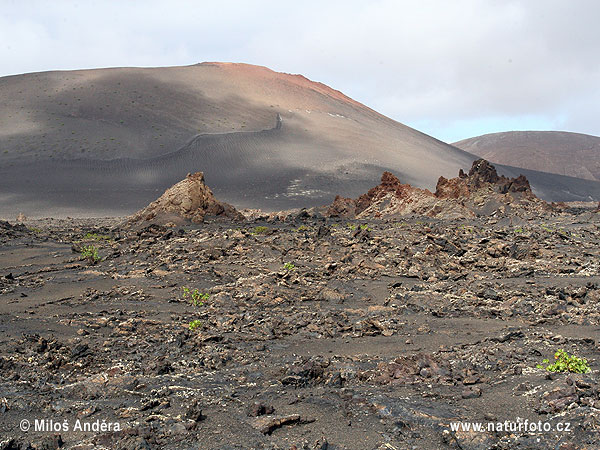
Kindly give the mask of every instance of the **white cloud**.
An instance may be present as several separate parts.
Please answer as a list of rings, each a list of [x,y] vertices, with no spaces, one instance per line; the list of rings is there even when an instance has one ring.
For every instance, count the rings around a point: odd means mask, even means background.
[[[46,70],[117,66],[155,66],[191,64],[207,60],[241,61],[264,65],[280,71],[300,73],[334,87],[381,112],[404,123],[423,126],[422,130],[448,141],[485,131],[502,131],[517,123],[551,127],[563,124],[572,130],[600,135],[600,128],[595,119],[600,113],[598,98],[600,28],[595,23],[600,15],[600,4],[594,1],[523,0],[519,1],[480,0],[434,1],[330,1],[326,2],[248,1],[197,2],[199,1],[104,1],[4,2],[0,26],[0,75]],[[478,124],[471,134],[467,124]]]

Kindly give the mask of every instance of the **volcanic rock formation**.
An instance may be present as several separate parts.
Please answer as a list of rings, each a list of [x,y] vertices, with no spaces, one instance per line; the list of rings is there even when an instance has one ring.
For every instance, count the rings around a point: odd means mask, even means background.
[[[217,197],[241,209],[248,208],[274,211],[327,204],[338,192],[354,199],[378,183],[382,171],[389,170],[411,185],[433,191],[439,176],[451,177],[480,157],[440,141],[386,117],[327,86],[298,75],[275,72],[264,67],[211,62],[186,67],[105,69],[49,72],[0,77],[1,118],[0,129],[0,218],[13,218],[21,212],[31,219],[46,217],[84,217],[129,216],[191,172],[203,171]],[[600,182],[497,165],[498,172],[510,177],[526,174],[537,196],[549,201],[600,201]],[[580,172],[564,171],[567,175]]]
[[[164,224],[169,222],[178,223],[189,221],[196,223],[201,223],[207,218],[213,217],[228,218],[234,220],[244,220],[244,216],[237,211],[234,207],[226,203],[220,202],[216,199],[209,187],[205,183],[203,172],[198,172],[194,174],[188,174],[186,178],[165,191],[162,196],[134,215],[128,220],[130,224],[146,222]]]
[[[481,159],[474,162],[468,174],[461,169],[458,177],[450,179],[439,177],[435,193],[406,184],[401,183],[399,179],[389,172],[383,172],[381,183],[356,199],[345,198],[337,196],[332,204],[327,209],[325,214],[331,217],[362,218],[378,218],[399,215],[423,215],[433,217],[456,218],[495,214],[499,215],[520,210],[524,212],[551,208],[547,203],[539,199],[532,193],[528,180],[522,175],[513,179],[498,175],[494,166],[487,161]]]
[[[458,178],[454,178],[450,180],[443,177],[439,178],[436,188],[435,196],[439,198],[452,198],[457,199],[463,197],[467,197],[481,188],[490,188],[495,192],[499,194],[516,193],[521,192],[529,196],[533,196],[529,183],[525,176],[521,175],[515,178],[508,178],[504,176],[499,176],[494,166],[484,159],[475,160],[467,176],[461,168]]]

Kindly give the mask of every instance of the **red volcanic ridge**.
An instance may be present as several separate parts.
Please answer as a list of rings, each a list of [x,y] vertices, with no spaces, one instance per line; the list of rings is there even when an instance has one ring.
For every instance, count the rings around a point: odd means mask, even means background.
[[[495,167],[485,160],[481,159],[474,162],[468,174],[461,169],[458,177],[450,179],[439,177],[435,193],[404,184],[390,172],[383,172],[381,183],[356,199],[337,196],[325,213],[332,217],[361,218],[381,218],[393,216],[416,215],[449,218],[474,217],[484,215],[501,215],[512,213],[537,211],[550,208],[547,203],[537,198],[532,192],[528,180],[523,176],[512,178],[498,175]]]
[[[231,70],[243,75],[248,78],[258,78],[267,75],[271,80],[272,83],[274,79],[292,83],[299,87],[311,90],[320,94],[358,107],[367,110],[377,113],[361,103],[351,98],[339,91],[321,82],[311,80],[301,74],[295,74],[283,72],[277,72],[264,66],[241,63],[225,62],[204,62],[199,64],[201,66],[215,66],[227,70]]]

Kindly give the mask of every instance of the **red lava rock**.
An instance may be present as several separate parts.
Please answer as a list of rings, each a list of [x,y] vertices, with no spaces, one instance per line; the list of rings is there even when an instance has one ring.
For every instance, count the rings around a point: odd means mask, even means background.
[[[355,216],[356,205],[356,201],[350,198],[340,197],[342,196],[337,195],[334,200],[332,204],[327,208],[326,215],[329,217],[342,217],[349,218]]]
[[[439,198],[452,198],[457,199],[463,197],[467,197],[476,190],[488,185],[492,185],[495,191],[502,194],[510,192],[526,192],[532,195],[531,188],[527,179],[522,175],[516,178],[507,178],[503,176],[499,176],[494,166],[485,160],[480,159],[473,162],[472,167],[467,175],[461,170],[459,173],[459,177],[449,180],[443,177],[439,178],[436,188],[435,196]]]
[[[506,214],[515,208],[536,212],[541,209],[553,209],[550,205],[539,199],[532,193],[528,180],[523,176],[509,178],[497,174],[495,166],[480,158],[474,162],[468,174],[460,170],[458,177],[450,179],[439,177],[435,193],[406,184],[401,183],[397,177],[387,171],[383,173],[380,184],[354,200],[337,196],[332,204],[325,211],[324,216],[365,219],[372,218],[382,218],[397,215],[410,215],[414,214],[434,217],[461,218],[497,213]]]

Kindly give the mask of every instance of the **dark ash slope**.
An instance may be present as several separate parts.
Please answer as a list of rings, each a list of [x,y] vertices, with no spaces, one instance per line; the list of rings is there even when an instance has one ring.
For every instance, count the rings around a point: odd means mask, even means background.
[[[6,103],[0,122],[0,217],[12,218],[21,211],[30,217],[122,215],[138,210],[188,173],[202,171],[217,198],[242,208],[251,207],[272,210],[330,203],[336,194],[355,197],[377,182],[384,170],[392,171],[408,184],[433,189],[439,176],[452,176],[461,168],[468,168],[476,157],[385,117],[326,86],[297,75],[277,73],[265,68],[241,64],[206,63],[187,67],[148,69],[111,69],[42,73],[0,78],[0,96]],[[534,190],[549,200],[579,200],[600,197],[600,184],[527,172]],[[499,167],[499,171],[515,177],[519,171]]]

